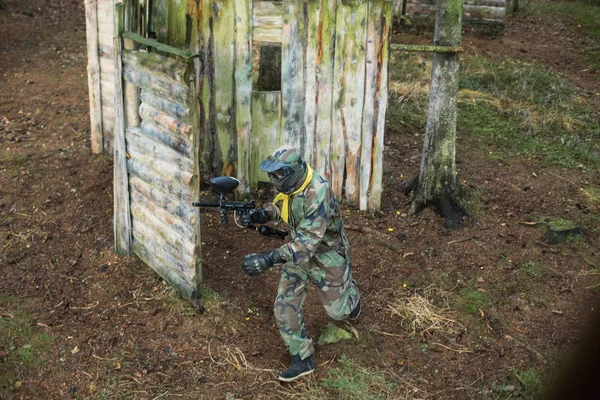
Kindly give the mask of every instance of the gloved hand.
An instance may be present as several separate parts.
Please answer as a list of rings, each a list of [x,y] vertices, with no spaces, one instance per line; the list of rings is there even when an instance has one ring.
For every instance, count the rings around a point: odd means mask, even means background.
[[[259,254],[253,253],[245,256],[244,260],[241,265],[242,270],[249,276],[254,276],[258,275],[262,273],[275,264],[281,263],[285,261],[279,254],[275,249],[263,254]]]
[[[253,225],[256,223],[262,224],[267,223],[270,219],[269,215],[266,209],[262,208],[258,208],[260,209],[255,209],[251,210],[247,213],[243,213],[240,217],[240,222],[242,226],[248,226]]]

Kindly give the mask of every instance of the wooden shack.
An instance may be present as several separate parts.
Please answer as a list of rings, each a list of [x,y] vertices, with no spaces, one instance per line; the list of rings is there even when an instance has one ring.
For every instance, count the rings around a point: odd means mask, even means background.
[[[215,0],[85,0],[88,31],[88,68],[93,151],[114,153],[115,244],[118,251],[137,255],[193,302],[198,298],[202,279],[199,211],[190,205],[198,199],[201,181],[220,175],[236,176],[241,182],[238,195],[246,194],[266,177],[258,173],[258,163],[282,143],[295,145],[311,165],[331,181],[337,194],[362,209],[378,209],[381,203],[383,138],[387,97],[387,70],[392,11],[392,0],[313,0],[255,1]],[[281,66],[279,90],[261,91],[254,86],[261,74],[256,58],[266,46],[280,48]]]

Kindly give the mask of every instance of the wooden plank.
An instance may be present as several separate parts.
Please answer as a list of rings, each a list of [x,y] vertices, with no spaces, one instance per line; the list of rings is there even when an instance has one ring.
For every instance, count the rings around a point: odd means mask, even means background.
[[[125,120],[123,98],[123,90],[121,76],[121,40],[118,36],[114,40],[115,56],[114,60],[115,76],[115,116],[114,147],[114,232],[115,248],[118,253],[123,254],[131,254],[132,249],[131,220],[126,159]]]
[[[111,126],[110,121],[112,121],[112,131],[114,131],[114,124],[115,116],[114,103],[114,94],[111,100],[111,104],[105,104],[102,106],[103,122],[103,129],[107,128]]]
[[[169,9],[168,14],[168,23],[167,32],[168,40],[164,42],[176,48],[185,48],[187,44],[186,41],[186,30],[187,26],[186,21],[186,17],[188,9],[188,0],[170,0],[168,4]]]
[[[86,31],[88,61],[87,67],[88,79],[88,90],[90,109],[90,117],[91,149],[93,154],[99,154],[103,152],[102,110],[101,98],[100,71],[98,41],[97,0],[85,0]]]
[[[141,45],[152,48],[163,53],[169,54],[180,57],[186,60],[191,58],[198,57],[201,55],[199,53],[183,50],[177,47],[159,42],[157,40],[146,38],[138,34],[133,33],[129,32],[125,32],[122,36],[126,38],[130,39]]]
[[[272,43],[277,44],[282,42],[282,27],[283,19],[282,4],[269,1],[254,1],[252,4],[252,40],[256,43]]]
[[[235,31],[234,0],[215,0],[212,7],[213,23],[213,30],[214,74],[215,106],[216,139],[214,143],[217,147],[223,164],[220,174],[228,175],[232,173],[237,156],[235,128],[233,109],[235,101],[234,97]]]
[[[124,65],[123,70],[123,79],[143,89],[149,90],[160,96],[182,103],[186,103],[188,94],[188,88],[187,86],[159,74],[154,74],[150,71],[148,71],[128,65]]]
[[[145,169],[149,169],[151,173],[155,175],[157,180],[163,180],[174,187],[181,185],[185,187],[189,187],[193,175],[192,172],[179,169],[174,165],[166,161],[149,156],[141,151],[141,147],[135,141],[128,138],[127,142],[128,146],[127,152],[130,157],[130,159],[143,164]]]
[[[161,110],[152,106],[147,103],[142,103],[140,107],[139,114],[144,121],[150,121],[173,133],[186,138],[190,135],[191,125],[173,117]]]
[[[143,70],[147,74],[158,74],[162,79],[172,80],[185,86],[188,85],[189,66],[187,62],[184,62],[174,57],[169,57],[156,53],[140,51],[123,50],[123,63],[130,67]],[[123,37],[128,37],[129,35],[124,34]]]
[[[367,19],[369,4],[366,0],[359,0],[348,4],[343,3],[339,4],[336,21],[337,30],[336,37],[336,44],[335,69],[337,74],[334,79],[334,118],[332,138],[332,163],[336,166],[333,171],[333,187],[337,195],[341,195],[344,186],[346,197],[350,204],[357,205],[359,201],[359,170],[362,139],[362,120],[363,110],[366,60],[365,58]]]
[[[193,304],[200,304],[201,300],[201,296],[199,287],[192,283],[193,279],[186,279],[179,273],[176,270],[169,268],[170,262],[160,255],[153,252],[151,246],[149,249],[144,243],[134,238],[133,248],[136,255],[137,255],[166,281],[178,291],[182,296]],[[184,269],[186,267],[179,267]]]
[[[180,251],[178,255],[176,249],[162,238],[154,233],[151,228],[137,220],[135,218],[132,224],[133,230],[134,243],[139,242],[152,252],[152,256],[163,262],[162,268],[168,270],[188,282],[189,282],[194,273],[190,271],[191,257]]]
[[[196,201],[199,201],[201,164],[200,155],[202,151],[202,144],[201,137],[205,135],[204,128],[204,110],[201,101],[201,96],[205,83],[204,65],[205,47],[206,42],[203,35],[200,31],[203,25],[203,4],[201,0],[196,2],[189,2],[189,14],[191,21],[191,27],[190,44],[189,48],[201,54],[201,58],[196,58],[190,63],[192,80],[189,84],[190,88],[190,95],[186,105],[189,110],[189,117],[186,121],[192,125],[192,130],[191,139],[193,143],[193,163],[194,167],[193,172],[194,176],[190,188],[192,198]],[[193,216],[193,222],[190,224],[193,228],[195,235],[193,242],[194,247],[193,258],[193,262],[191,268],[194,272],[194,276],[191,282],[195,287],[200,288],[202,284],[201,231],[200,216],[200,209],[194,206],[191,211]]]
[[[502,7],[506,7],[506,0],[463,0],[463,5],[476,6],[481,6]],[[406,4],[421,4],[436,5],[438,0],[408,0]]]
[[[153,232],[155,236],[161,238],[176,249],[179,248],[181,252],[189,255],[193,254],[193,246],[189,239],[180,234],[164,221],[162,221],[159,217],[152,213],[152,210],[148,209],[145,204],[138,201],[132,201],[131,206],[131,214],[134,221],[138,221],[148,226],[149,230]]]
[[[184,121],[189,119],[190,113],[189,107],[166,98],[157,96],[151,91],[142,90],[140,96],[141,101],[155,108],[162,110],[167,114],[172,117]]]
[[[128,82],[124,82],[124,95],[125,111],[126,127],[138,127],[140,123],[139,109],[140,103],[140,99],[138,87],[133,84]],[[135,47],[135,43],[128,39],[123,38],[124,52],[126,48],[127,49],[132,49]]]
[[[177,257],[177,253],[180,252],[187,255],[187,261],[191,261],[193,250],[191,240],[194,236],[193,227],[187,224],[175,215],[170,213],[158,206],[156,203],[145,197],[139,191],[138,193],[133,187],[130,193],[131,198],[133,221],[137,220],[142,221],[153,228],[153,223],[160,223],[159,229],[156,236],[161,236],[172,246],[173,252],[172,254]],[[182,246],[173,240],[181,240]],[[161,235],[166,232],[166,236]],[[156,222],[147,222],[149,221],[158,221]]]
[[[138,151],[147,156],[167,163],[179,169],[188,173],[193,174],[194,168],[194,164],[193,160],[161,142],[147,135],[139,128],[128,128],[126,133],[127,137],[128,147],[132,145],[136,147]]]
[[[381,198],[382,194],[384,137],[388,96],[388,80],[389,46],[393,21],[393,6],[388,0],[381,4],[380,20],[372,23],[373,34],[378,40],[373,42],[373,46],[378,53],[374,61],[377,67],[372,70],[372,80],[374,84],[374,92],[372,96],[365,98],[370,98],[373,105],[373,124],[369,132],[366,126],[364,131],[369,133],[372,146],[370,157],[371,163],[370,179],[366,175],[368,171],[361,172],[361,177],[369,180],[366,207],[371,210],[377,210],[381,208]],[[364,208],[362,193],[360,208]]]
[[[146,121],[142,120],[141,127],[145,134],[173,149],[190,158],[193,158],[192,148],[193,150],[193,143],[187,138],[172,132],[151,121]]]
[[[252,61],[251,40],[252,36],[251,29],[251,2],[243,1],[235,1],[235,57],[235,71],[234,75],[235,81],[235,135],[237,139],[237,177],[240,183],[236,191],[241,195],[249,194],[250,190],[249,179],[251,172],[249,168],[249,162],[251,147],[252,111]]]
[[[100,44],[104,45],[108,45],[113,42],[114,37],[114,33],[112,32],[99,32],[98,36],[98,40]],[[112,53],[110,56],[112,57]],[[114,25],[113,28],[114,30]]]
[[[315,100],[316,104],[315,133],[312,147],[314,151],[313,167],[327,179],[331,179],[331,168],[330,159],[331,145],[333,94],[335,40],[335,28],[337,1],[333,0],[320,0],[319,9],[319,22],[316,40],[316,49],[317,57],[315,61],[316,69],[316,87]]]
[[[98,45],[98,51],[99,57],[105,58],[113,56],[112,55],[114,50],[112,40],[111,40],[110,44],[106,44],[100,43]]]
[[[319,33],[319,26],[320,8],[321,4],[317,1],[308,1],[306,5],[307,9],[306,28],[306,38],[304,75],[305,84],[303,121],[305,132],[305,145],[301,154],[305,161],[311,165],[313,165],[315,136],[317,100],[317,63],[319,47],[318,39]]]
[[[157,175],[156,171],[141,161],[136,159],[131,158],[127,160],[127,166],[130,176],[136,176],[148,183],[150,185],[171,195],[183,203],[190,203],[194,201],[189,187],[182,184],[179,180],[167,177]]]
[[[100,74],[104,74],[108,72],[112,74],[113,76],[113,81],[114,79],[114,74],[115,70],[114,63],[114,54],[111,54],[111,58],[107,58],[103,57],[99,58],[100,68]],[[114,41],[114,38],[110,40]]]
[[[250,166],[251,177],[250,182],[252,187],[257,187],[258,182],[269,182],[268,174],[260,171],[258,166],[266,157],[283,144],[283,138],[281,134],[281,94],[278,90],[271,92],[253,92],[252,97],[252,112],[253,118]]]
[[[108,19],[100,20],[100,18],[98,18],[98,22],[97,27],[98,29],[98,33],[102,35],[113,35],[114,29],[114,22],[112,18]]]
[[[304,0],[283,0],[282,52],[282,132],[285,143],[295,147],[302,155],[304,152],[306,131],[304,125],[305,95],[305,69],[306,57],[304,45],[306,38],[307,23],[304,11]]]
[[[158,188],[151,185],[137,176],[130,176],[129,183],[132,190],[135,190],[153,202],[158,206],[166,210],[170,213],[177,216],[185,223],[194,226],[197,220],[195,208],[190,206],[190,203],[184,203],[175,198],[168,193],[162,191]]]
[[[156,33],[157,41],[164,43],[168,43],[168,36],[169,4],[170,0],[152,0],[151,7],[151,30]]]

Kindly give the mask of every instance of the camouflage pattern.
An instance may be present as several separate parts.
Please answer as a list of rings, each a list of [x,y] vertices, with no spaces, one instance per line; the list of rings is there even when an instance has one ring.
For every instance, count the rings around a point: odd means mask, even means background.
[[[283,339],[292,355],[299,355],[303,360],[314,352],[312,341],[308,336],[305,328],[302,308],[310,282],[314,283],[318,295],[328,315],[335,320],[345,320],[359,301],[359,292],[352,278],[352,269],[350,258],[348,241],[344,231],[338,203],[327,180],[315,172],[310,183],[302,192],[295,195],[290,199],[289,223],[291,240],[276,250],[287,261],[283,267],[274,310],[277,323]],[[271,206],[268,210],[274,220],[279,220],[279,209]]]

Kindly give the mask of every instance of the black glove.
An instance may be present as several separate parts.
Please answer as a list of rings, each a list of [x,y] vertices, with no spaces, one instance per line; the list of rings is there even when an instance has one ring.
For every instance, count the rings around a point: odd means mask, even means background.
[[[269,222],[270,218],[267,210],[263,208],[253,209],[246,213],[242,213],[240,217],[240,222],[242,226],[248,226],[253,225],[256,223],[263,224]]]
[[[272,250],[268,252],[263,254],[257,254],[255,253],[245,256],[244,260],[241,265],[242,270],[249,276],[256,276],[262,273],[275,264],[281,263],[285,261],[279,254],[276,250]]]

